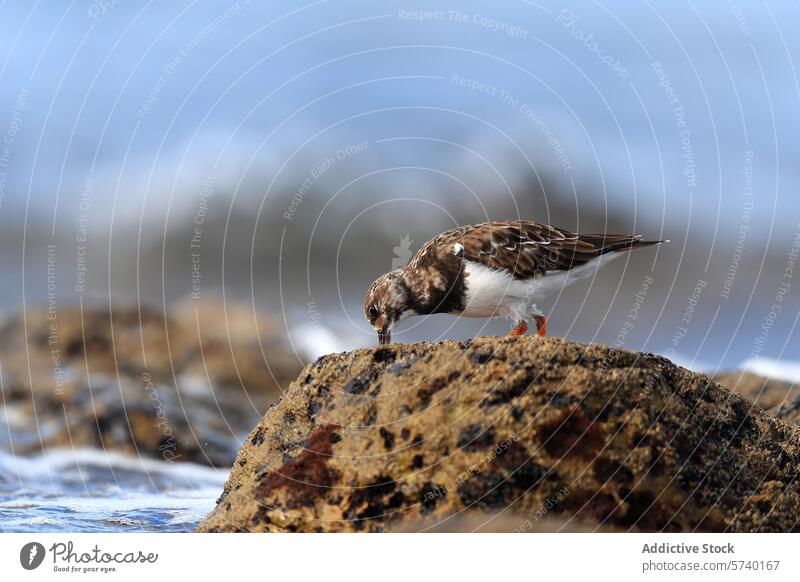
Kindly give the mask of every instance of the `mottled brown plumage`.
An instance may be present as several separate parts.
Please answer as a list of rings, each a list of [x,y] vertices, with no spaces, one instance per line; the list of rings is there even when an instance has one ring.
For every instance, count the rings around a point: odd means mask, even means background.
[[[546,320],[534,303],[560,285],[566,285],[590,272],[592,265],[601,263],[604,256],[654,245],[665,241],[644,241],[640,235],[603,234],[580,234],[531,221],[496,221],[459,227],[440,234],[423,245],[406,266],[381,276],[372,284],[365,297],[364,308],[367,319],[377,332],[381,343],[389,343],[392,327],[407,316],[437,313],[451,313],[474,317],[511,316],[515,323],[515,334],[524,333],[524,318],[529,317],[535,320],[540,334],[546,329]]]
[[[497,221],[464,226],[447,231],[428,241],[409,262],[409,267],[416,268],[441,260],[443,255],[452,254],[453,245],[459,244],[463,247],[462,256],[465,260],[476,262],[492,269],[504,270],[512,274],[515,279],[524,280],[540,276],[552,271],[572,269],[606,253],[654,245],[663,241],[643,241],[641,235],[597,234],[578,234],[551,226],[529,221]]]

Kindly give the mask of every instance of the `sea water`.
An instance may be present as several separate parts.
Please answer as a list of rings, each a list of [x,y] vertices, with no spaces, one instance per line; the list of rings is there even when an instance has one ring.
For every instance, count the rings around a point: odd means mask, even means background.
[[[152,460],[96,449],[54,450],[39,456],[17,456],[0,451],[0,532],[173,532],[192,531],[203,517],[214,507],[215,499],[220,495],[228,471],[187,463]]]

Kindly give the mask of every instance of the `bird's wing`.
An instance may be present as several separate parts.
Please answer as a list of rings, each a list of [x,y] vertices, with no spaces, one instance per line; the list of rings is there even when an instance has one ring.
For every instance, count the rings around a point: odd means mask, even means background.
[[[603,234],[580,235],[566,230],[530,221],[498,221],[460,227],[441,234],[424,245],[412,259],[411,264],[423,265],[430,260],[455,255],[493,269],[507,271],[517,279],[530,279],[551,271],[568,270],[587,263],[605,253],[624,250],[653,243],[642,241],[640,236]]]

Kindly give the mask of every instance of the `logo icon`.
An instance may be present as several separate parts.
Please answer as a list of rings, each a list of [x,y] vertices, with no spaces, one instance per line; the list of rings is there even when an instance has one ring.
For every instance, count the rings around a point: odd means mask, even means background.
[[[41,543],[35,542],[29,542],[23,546],[20,552],[20,562],[23,568],[27,570],[33,570],[40,566],[45,557],[45,548]]]
[[[392,270],[400,268],[406,265],[412,257],[413,254],[410,248],[413,242],[410,238],[410,234],[407,234],[401,238],[399,245],[393,248],[393,252],[395,256],[392,261]]]

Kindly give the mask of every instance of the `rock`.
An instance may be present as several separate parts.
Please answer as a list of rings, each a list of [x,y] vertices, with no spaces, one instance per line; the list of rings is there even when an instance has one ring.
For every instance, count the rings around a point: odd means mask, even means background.
[[[751,400],[766,411],[769,415],[796,426],[800,425],[800,385],[795,383],[777,379],[764,377],[750,372],[742,371],[728,371],[713,376],[715,381]]]
[[[534,531],[549,523],[559,523],[558,529],[601,529],[645,531],[797,531],[800,527],[800,431],[765,414],[748,401],[705,377],[678,367],[662,357],[535,337],[478,338],[473,341],[398,345],[325,356],[305,368],[284,395],[251,432],[240,451],[216,507],[199,526],[199,531],[366,531],[443,529],[454,516],[498,514],[514,516],[511,531]]]
[[[189,461],[216,466],[225,466],[230,464],[241,442],[242,427],[257,421],[260,414],[253,408],[248,409],[242,395],[234,398],[222,391],[216,394],[208,391],[207,385],[192,386],[189,379],[181,378],[178,383],[181,390],[170,384],[157,384],[147,373],[138,379],[125,376],[116,377],[103,374],[92,374],[73,381],[71,393],[18,401],[5,407],[14,414],[9,422],[13,438],[11,444],[15,453],[29,453],[52,448],[92,447],[173,461]]]
[[[786,402],[774,410],[774,416],[779,419],[789,424],[796,426],[800,426],[800,396],[796,396],[790,401]]]
[[[215,386],[226,385],[250,394],[264,394],[270,402],[277,400],[281,392],[298,373],[303,364],[290,347],[285,334],[273,321],[262,313],[254,312],[252,307],[230,302],[226,305],[213,299],[189,301],[178,305],[170,311],[171,319],[179,324],[179,335],[181,339],[179,359],[182,374],[199,378],[212,377]]]
[[[0,359],[3,377],[3,413],[12,430],[0,432],[0,446],[25,454],[47,448],[93,446],[171,460],[186,460],[221,466],[229,465],[246,433],[298,372],[301,365],[269,320],[259,319],[248,308],[206,300],[176,306],[168,316],[147,308],[77,309],[62,307],[53,310],[33,309],[6,322],[0,329]]]
[[[776,412],[779,407],[788,405],[800,395],[800,386],[793,383],[771,378],[767,378],[747,371],[729,371],[716,374],[713,378],[716,382],[749,399],[765,410]]]

